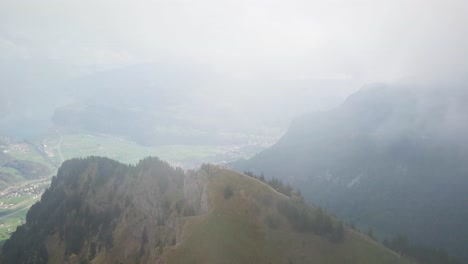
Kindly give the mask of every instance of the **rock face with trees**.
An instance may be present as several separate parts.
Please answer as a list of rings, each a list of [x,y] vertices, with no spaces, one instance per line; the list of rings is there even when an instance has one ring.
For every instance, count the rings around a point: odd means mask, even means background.
[[[116,260],[124,260],[136,263],[142,260],[149,261],[158,259],[157,249],[175,243],[177,230],[176,225],[177,211],[172,208],[176,203],[184,210],[186,205],[182,191],[185,175],[183,171],[155,158],[144,159],[136,166],[122,164],[106,158],[92,157],[84,159],[74,159],[65,162],[53,179],[50,187],[43,195],[41,201],[33,205],[27,215],[26,224],[20,227],[3,246],[2,263],[44,263],[67,262],[74,258],[87,262],[97,258],[103,258],[107,263]],[[121,250],[122,246],[127,250]]]

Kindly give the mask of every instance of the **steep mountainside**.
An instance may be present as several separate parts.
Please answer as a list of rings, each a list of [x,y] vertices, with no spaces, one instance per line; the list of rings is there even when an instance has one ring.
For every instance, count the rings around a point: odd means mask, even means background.
[[[309,114],[296,120],[282,139],[269,149],[246,161],[240,161],[233,165],[236,169],[253,171],[289,181],[293,186],[299,186],[307,200],[315,202],[348,221],[365,228],[371,227],[379,231],[378,235],[389,237],[399,233],[406,233],[413,242],[444,248],[454,254],[468,258],[466,247],[468,243],[468,197],[466,193],[468,182],[468,107],[465,103],[468,96],[466,89],[430,89],[399,87],[371,87],[363,90],[353,95],[338,108],[328,112]]]
[[[2,249],[1,263],[253,263],[411,263],[404,258],[374,242],[367,237],[349,229],[320,209],[306,206],[300,196],[286,197],[260,181],[232,171],[204,164],[199,171],[183,172],[155,158],[147,158],[135,166],[126,165],[104,158],[91,157],[66,161],[39,202],[28,211],[26,224],[18,228]]]

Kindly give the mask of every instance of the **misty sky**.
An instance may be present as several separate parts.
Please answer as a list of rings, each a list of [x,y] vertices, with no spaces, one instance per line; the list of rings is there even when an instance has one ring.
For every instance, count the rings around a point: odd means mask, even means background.
[[[48,91],[49,83],[76,78],[96,72],[143,63],[153,63],[208,73],[203,88],[214,95],[262,93],[267,97],[301,102],[301,110],[313,110],[328,107],[366,83],[443,83],[448,80],[464,79],[468,68],[468,1],[401,0],[383,1],[366,0],[360,1],[307,1],[303,0],[273,1],[248,1],[244,0],[226,1],[205,0],[195,1],[104,0],[98,1],[85,0],[75,1],[51,0],[0,0],[0,70],[2,70],[0,94],[4,99],[19,90]],[[312,99],[308,105],[304,97]],[[211,76],[217,76],[211,83]]]

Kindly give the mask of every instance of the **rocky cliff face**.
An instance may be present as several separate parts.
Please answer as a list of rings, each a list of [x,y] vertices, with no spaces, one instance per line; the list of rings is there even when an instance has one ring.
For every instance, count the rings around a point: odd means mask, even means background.
[[[208,179],[209,177],[207,172],[203,170],[196,171],[189,171],[186,176],[184,182],[184,196],[187,200],[188,205],[193,208],[196,214],[204,214],[208,213],[210,208],[210,204],[208,196]]]

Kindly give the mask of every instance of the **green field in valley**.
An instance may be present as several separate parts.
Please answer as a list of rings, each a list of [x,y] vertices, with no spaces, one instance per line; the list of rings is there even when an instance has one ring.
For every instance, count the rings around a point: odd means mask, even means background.
[[[22,225],[25,221],[27,212],[30,206],[40,199],[39,197],[33,198],[29,196],[23,195],[25,196],[20,196],[8,198],[0,198],[0,244],[10,237],[11,232],[15,231],[17,226]]]
[[[175,145],[145,146],[120,138],[103,135],[79,134],[66,134],[44,140],[49,148],[54,160],[60,161],[62,156],[64,160],[77,157],[96,156],[102,156],[111,158],[126,163],[130,163],[134,164],[143,158],[149,156],[156,156],[172,164],[186,168],[194,168],[203,163],[219,163],[225,161],[232,161],[241,158],[247,158],[255,154],[254,150],[243,149],[237,146],[219,145]]]

